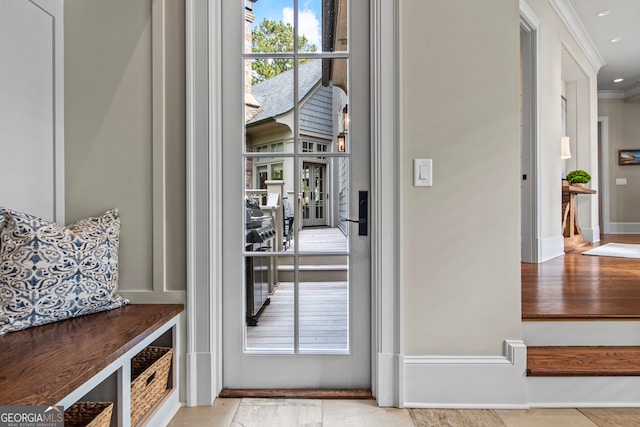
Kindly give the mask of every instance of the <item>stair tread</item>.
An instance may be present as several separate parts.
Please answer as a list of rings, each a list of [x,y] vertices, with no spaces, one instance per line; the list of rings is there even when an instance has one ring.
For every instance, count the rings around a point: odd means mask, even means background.
[[[640,376],[640,346],[533,346],[527,348],[527,376]]]

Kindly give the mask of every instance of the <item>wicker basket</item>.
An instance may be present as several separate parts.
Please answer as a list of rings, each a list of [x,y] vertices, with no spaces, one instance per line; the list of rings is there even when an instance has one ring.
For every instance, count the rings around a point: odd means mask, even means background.
[[[65,427],[110,427],[113,406],[113,402],[77,402],[64,411],[64,423]]]
[[[159,347],[148,346],[132,359],[131,364],[131,425],[134,426],[144,415],[162,396],[166,391],[168,382],[173,350],[172,348]]]

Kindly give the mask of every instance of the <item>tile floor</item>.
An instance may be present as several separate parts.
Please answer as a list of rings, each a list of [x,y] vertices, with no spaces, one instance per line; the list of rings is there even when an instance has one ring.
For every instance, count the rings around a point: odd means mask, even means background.
[[[194,426],[219,427],[341,427],[375,427],[379,426],[408,427],[490,427],[496,426],[511,427],[621,427],[640,426],[640,408],[563,409],[500,410],[412,409],[378,408],[373,400],[321,400],[299,399],[217,399],[211,407],[182,408],[170,423],[169,427]]]

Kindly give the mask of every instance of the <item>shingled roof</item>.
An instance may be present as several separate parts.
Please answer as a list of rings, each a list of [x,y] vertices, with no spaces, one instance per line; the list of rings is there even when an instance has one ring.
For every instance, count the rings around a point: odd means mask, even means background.
[[[293,99],[293,68],[252,86],[252,94],[260,105],[260,112],[247,122],[247,124],[253,124],[269,118],[274,118],[292,110],[294,106]],[[308,61],[300,64],[298,68],[298,101],[304,99],[315,86],[320,82],[322,75],[322,61],[318,59]]]

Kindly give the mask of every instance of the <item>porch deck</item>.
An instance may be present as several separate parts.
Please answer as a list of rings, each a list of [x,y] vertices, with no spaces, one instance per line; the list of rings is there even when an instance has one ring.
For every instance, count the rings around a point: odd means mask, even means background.
[[[337,280],[307,280],[299,281],[299,350],[311,352],[343,352],[348,350],[349,300],[349,289],[347,281]],[[279,282],[270,297],[271,303],[265,306],[256,326],[247,326],[247,350],[294,351],[294,283],[290,281]],[[338,228],[320,227],[322,228],[304,228],[298,232],[299,249],[300,253],[329,254],[346,253],[348,249],[348,240]],[[305,264],[300,268],[317,269],[319,274],[313,277],[320,278],[327,273],[326,269],[336,268],[336,259],[342,259],[341,263],[346,263],[346,257],[320,256],[302,257],[301,264],[308,261],[314,265]],[[296,242],[292,240],[287,252],[293,254]]]
[[[348,347],[348,284],[344,282],[300,282],[299,287],[299,347],[301,351],[346,351]],[[294,282],[284,282],[279,284],[271,297],[271,303],[265,307],[259,319],[257,326],[247,326],[247,349],[252,350],[269,350],[294,351]]]
[[[343,253],[348,250],[348,239],[339,228],[322,227],[316,228],[304,228],[298,231],[299,249],[300,252]],[[292,239],[289,246],[286,251],[293,254],[296,242]]]

